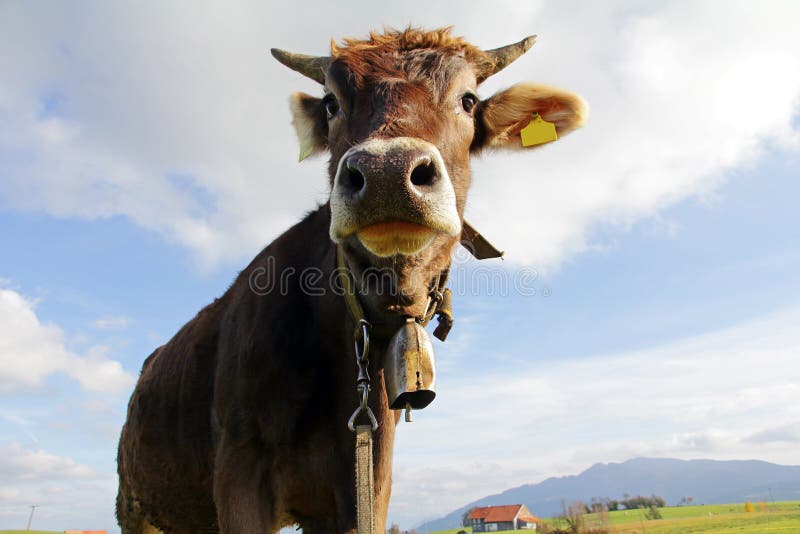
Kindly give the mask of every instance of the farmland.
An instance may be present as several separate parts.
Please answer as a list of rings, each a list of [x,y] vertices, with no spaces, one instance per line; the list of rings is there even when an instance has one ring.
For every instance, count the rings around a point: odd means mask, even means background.
[[[762,504],[754,503],[754,512],[746,512],[744,503],[720,505],[686,506],[659,508],[663,519],[649,520],[644,517],[645,510],[625,510],[609,512],[605,520],[608,532],[612,534],[731,534],[735,533],[748,534],[791,534],[800,533],[800,500]],[[603,522],[600,514],[588,514],[584,516],[586,527],[595,528],[601,527]],[[566,523],[557,519],[544,519],[545,526],[566,528]],[[429,533],[432,534],[456,534],[461,528]],[[466,532],[471,533],[471,528],[464,528]]]

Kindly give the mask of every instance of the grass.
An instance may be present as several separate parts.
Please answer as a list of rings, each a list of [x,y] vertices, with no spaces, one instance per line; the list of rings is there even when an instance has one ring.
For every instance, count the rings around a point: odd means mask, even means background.
[[[644,510],[617,511],[608,513],[608,531],[612,534],[791,534],[800,533],[800,501],[787,501],[767,504],[764,509],[756,502],[754,512],[746,513],[744,503],[736,504],[671,507],[659,508],[663,519],[655,520],[647,520],[644,516]],[[586,527],[601,527],[600,514],[586,514]],[[458,528],[435,532],[430,534],[455,534],[461,529],[471,534],[471,528]],[[558,519],[545,519],[545,523],[555,527],[560,525]],[[503,531],[518,534],[526,531]]]

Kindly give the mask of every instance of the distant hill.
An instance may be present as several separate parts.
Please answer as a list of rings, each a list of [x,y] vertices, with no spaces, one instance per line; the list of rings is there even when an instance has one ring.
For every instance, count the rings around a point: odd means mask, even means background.
[[[473,507],[506,504],[525,504],[534,515],[550,517],[561,514],[561,499],[588,501],[595,497],[621,498],[624,493],[649,496],[653,493],[664,498],[668,505],[676,505],[683,497],[694,496],[694,504],[719,504],[752,500],[800,500],[800,466],[784,466],[756,460],[740,461],[692,460],[637,458],[620,463],[596,464],[578,475],[547,479],[537,484],[524,485],[482,498],[451,512],[442,518],[425,523],[417,528],[422,533],[458,527],[463,512]]]

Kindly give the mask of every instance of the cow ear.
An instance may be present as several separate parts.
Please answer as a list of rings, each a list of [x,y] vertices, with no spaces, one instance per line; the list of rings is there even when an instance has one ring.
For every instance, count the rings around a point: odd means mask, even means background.
[[[519,132],[529,125],[536,112],[546,122],[554,124],[556,132],[560,137],[582,126],[588,113],[587,106],[581,97],[573,93],[552,87],[530,83],[520,83],[497,93],[483,102],[479,114],[476,135],[472,148],[475,151],[487,148],[504,148],[517,149],[533,147],[523,147]]]
[[[324,151],[327,147],[327,121],[322,105],[322,100],[303,93],[295,93],[290,96],[290,108],[292,116],[292,121],[300,146],[299,162],[312,155]]]

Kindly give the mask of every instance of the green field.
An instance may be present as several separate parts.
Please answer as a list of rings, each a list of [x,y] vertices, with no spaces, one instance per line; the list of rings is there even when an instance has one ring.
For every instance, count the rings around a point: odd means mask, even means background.
[[[644,517],[644,510],[615,511],[607,514],[607,529],[610,534],[749,534],[769,533],[782,534],[800,534],[800,501],[789,501],[766,504],[764,511],[756,502],[754,512],[746,512],[744,503],[735,504],[671,507],[659,508],[663,519],[649,520]],[[600,514],[587,514],[585,518],[587,527],[602,527]],[[566,524],[556,519],[544,519],[545,524],[555,527],[565,528]],[[461,528],[435,532],[430,534],[456,534]],[[471,533],[471,528],[463,528],[466,532]],[[518,533],[522,531],[503,531]]]

